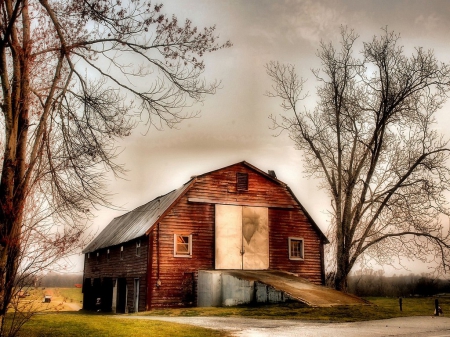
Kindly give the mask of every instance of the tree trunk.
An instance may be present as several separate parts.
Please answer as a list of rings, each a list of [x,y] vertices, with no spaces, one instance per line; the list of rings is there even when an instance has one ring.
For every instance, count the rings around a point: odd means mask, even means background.
[[[17,272],[20,249],[20,221],[18,220],[14,221],[6,218],[6,222],[2,222],[2,226],[6,224],[6,227],[11,228],[11,232],[6,235],[1,235],[1,240],[6,243],[1,245],[0,278],[0,336],[3,336],[4,331],[4,322],[8,307],[14,292],[14,284]],[[19,215],[18,219],[21,219],[21,209],[17,212]]]
[[[336,272],[335,278],[334,281],[334,287],[335,289],[340,291],[347,292],[347,274],[343,271],[338,268]]]
[[[342,236],[341,238],[337,238],[339,246],[339,242],[341,246],[337,249],[336,256],[336,272],[334,280],[334,288],[340,291],[347,292],[347,277],[350,270],[349,265],[349,257],[346,252],[346,248],[343,241]]]
[[[23,214],[28,184],[25,178],[27,164],[26,159],[26,148],[28,140],[29,114],[29,64],[30,44],[30,20],[28,14],[28,1],[24,0],[22,4],[22,41],[17,37],[17,32],[13,29],[11,34],[13,63],[13,77],[12,86],[3,83],[3,94],[5,98],[2,109],[5,116],[6,136],[6,142],[3,165],[0,183],[0,336],[4,336],[4,327],[5,317],[12,297],[14,293],[15,282],[19,261]],[[5,61],[5,50],[4,45],[1,49],[1,70],[2,82],[6,80],[8,67]],[[14,16],[11,2],[7,2],[7,10],[10,17]]]

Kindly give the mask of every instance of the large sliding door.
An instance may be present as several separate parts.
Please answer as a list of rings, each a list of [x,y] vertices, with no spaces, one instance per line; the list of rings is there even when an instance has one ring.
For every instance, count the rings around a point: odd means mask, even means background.
[[[215,210],[215,269],[242,269],[242,207],[225,205],[216,205]]]
[[[261,270],[269,268],[269,249],[268,226],[268,209],[264,207],[255,207],[224,205],[216,205],[215,232],[215,269],[230,269]]]

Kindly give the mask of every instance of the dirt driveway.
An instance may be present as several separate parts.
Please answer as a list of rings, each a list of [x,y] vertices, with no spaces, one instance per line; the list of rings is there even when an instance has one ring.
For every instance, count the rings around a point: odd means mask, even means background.
[[[328,323],[312,322],[293,320],[279,320],[259,319],[228,317],[172,317],[150,316],[114,316],[118,318],[131,319],[144,319],[165,321],[181,323],[204,327],[214,329],[230,331],[234,337],[273,337],[271,336],[287,337],[301,336],[308,337],[336,336],[343,337],[396,336],[421,337],[450,337],[450,318],[444,317],[433,317],[429,316],[394,318],[393,319],[347,323]]]

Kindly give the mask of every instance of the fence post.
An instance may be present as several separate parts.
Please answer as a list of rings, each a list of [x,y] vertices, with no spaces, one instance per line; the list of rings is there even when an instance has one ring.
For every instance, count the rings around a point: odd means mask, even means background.
[[[437,297],[435,300],[435,316],[439,316],[439,303]]]
[[[401,312],[402,310],[402,297],[399,297],[399,306]]]

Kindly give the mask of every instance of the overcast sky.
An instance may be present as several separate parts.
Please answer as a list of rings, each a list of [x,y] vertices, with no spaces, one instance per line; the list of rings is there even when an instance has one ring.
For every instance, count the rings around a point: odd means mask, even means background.
[[[295,64],[299,74],[307,80],[310,97],[305,103],[311,108],[315,100],[315,81],[310,70],[320,66],[315,55],[321,41],[339,42],[339,25],[347,25],[360,35],[360,42],[369,40],[375,34],[379,35],[383,26],[401,34],[401,42],[408,54],[417,46],[434,50],[439,61],[450,62],[450,2],[445,0],[439,1],[307,1],[243,0],[229,1],[187,0],[165,0],[163,10],[169,14],[174,14],[181,20],[188,18],[199,27],[215,25],[223,41],[231,39],[233,48],[218,51],[207,56],[205,77],[210,80],[217,79],[222,81],[222,88],[213,96],[208,97],[203,105],[196,106],[193,110],[201,110],[201,117],[183,122],[176,130],[150,131],[145,136],[140,129],[122,143],[122,153],[118,159],[129,171],[125,180],[111,181],[112,201],[124,210],[99,209],[91,230],[97,234],[115,217],[174,189],[179,187],[193,175],[200,174],[244,160],[265,171],[270,169],[275,171],[279,179],[288,184],[322,230],[326,232],[328,224],[327,211],[330,207],[330,199],[324,191],[317,188],[318,181],[305,179],[302,170],[302,153],[295,150],[287,135],[274,137],[275,132],[270,129],[269,115],[281,113],[278,100],[264,96],[271,84],[265,72],[264,65],[271,60]],[[444,131],[450,123],[449,109],[444,109],[439,115],[440,126]],[[423,271],[423,265],[411,271]]]

